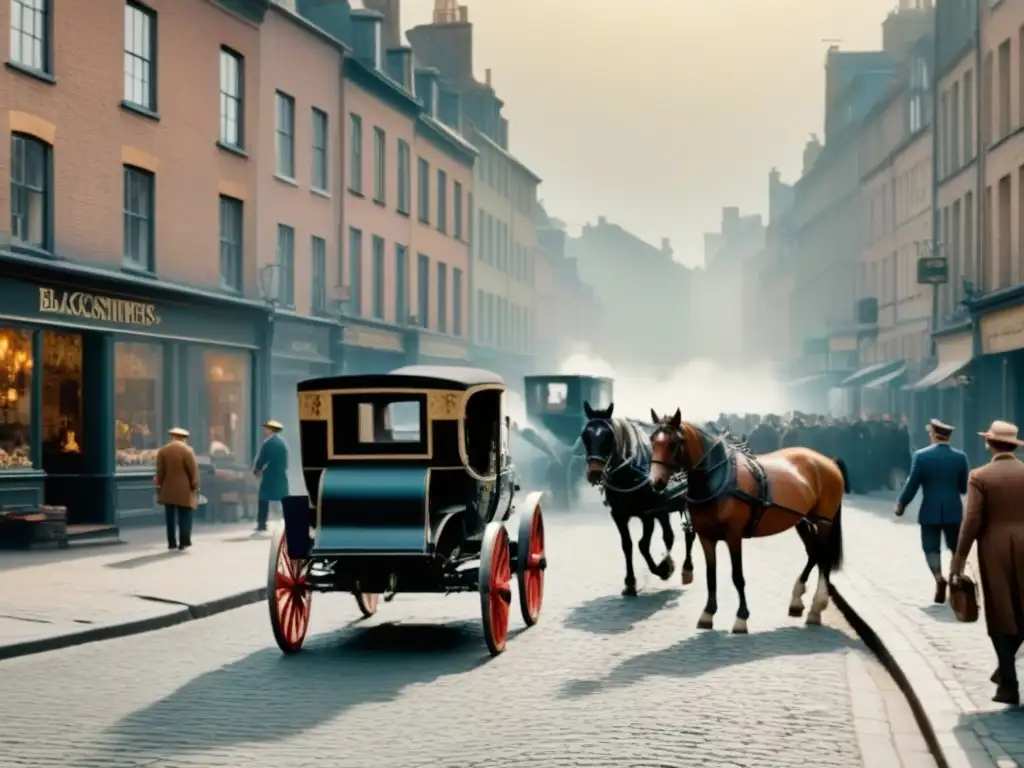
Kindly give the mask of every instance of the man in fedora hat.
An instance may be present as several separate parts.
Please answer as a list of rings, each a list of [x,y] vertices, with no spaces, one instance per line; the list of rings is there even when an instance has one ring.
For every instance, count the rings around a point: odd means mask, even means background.
[[[979,573],[982,587],[986,625],[998,660],[998,668],[990,679],[998,686],[993,701],[1014,706],[1020,706],[1020,693],[1015,658],[1024,641],[1024,507],[1021,502],[1024,492],[1024,464],[1013,454],[1024,442],[1019,438],[1017,425],[996,420],[986,432],[978,433],[984,440],[992,461],[970,473],[967,507],[951,571],[954,576],[961,575],[972,547],[977,541]]]
[[[279,502],[289,495],[287,471],[288,467],[288,448],[280,434],[283,428],[281,424],[274,420],[269,420],[263,424],[265,438],[262,444],[254,466],[254,473],[260,480],[256,532],[267,531],[270,502]]]
[[[192,515],[197,505],[200,480],[195,454],[187,442],[189,431],[176,427],[169,430],[170,440],[158,450],[156,460],[156,472],[154,481],[158,494],[158,503],[164,505],[168,548],[183,550],[191,546]]]
[[[943,538],[950,552],[955,551],[963,510],[962,496],[967,492],[967,483],[970,470],[968,459],[963,452],[948,445],[955,427],[932,418],[926,428],[932,444],[913,453],[910,471],[895,508],[896,515],[901,517],[920,489],[922,498],[918,516],[922,547],[926,560],[935,580],[934,603],[944,603],[946,599],[947,582],[942,573],[941,548]]]

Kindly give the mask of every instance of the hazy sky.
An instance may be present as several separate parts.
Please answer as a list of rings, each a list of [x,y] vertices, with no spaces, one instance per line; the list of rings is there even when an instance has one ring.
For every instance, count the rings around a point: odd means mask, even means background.
[[[480,81],[487,67],[510,120],[510,149],[544,179],[540,194],[551,214],[576,227],[604,215],[656,244],[662,236],[670,237],[678,260],[691,265],[702,263],[702,232],[718,230],[722,206],[738,205],[746,212],[767,213],[767,174],[776,165],[790,183],[799,175],[802,149],[809,133],[822,131],[825,38],[838,38],[844,50],[880,48],[880,24],[897,0],[539,0],[465,0],[474,26],[474,68]],[[402,0],[404,29],[430,20],[435,0]]]

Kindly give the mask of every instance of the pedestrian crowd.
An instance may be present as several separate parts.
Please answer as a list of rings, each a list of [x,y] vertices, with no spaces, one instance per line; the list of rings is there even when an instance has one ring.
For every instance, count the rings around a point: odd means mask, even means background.
[[[906,420],[896,420],[890,417],[851,419],[805,414],[797,411],[786,416],[749,414],[744,416],[721,414],[716,422],[710,422],[705,426],[718,435],[726,434],[743,443],[755,454],[764,454],[786,447],[806,447],[828,456],[841,457],[846,462],[854,492],[863,494],[887,488],[895,490],[900,487],[910,470],[911,456],[911,440]]]
[[[957,617],[965,621],[977,620],[977,586],[966,572],[967,557],[976,544],[979,575],[986,627],[998,662],[990,680],[996,687],[994,702],[1020,707],[1020,690],[1015,657],[1024,644],[1024,463],[1015,456],[1023,444],[1016,425],[996,420],[986,432],[978,432],[992,460],[972,471],[966,454],[949,444],[955,427],[933,418],[926,427],[931,445],[911,453],[911,442],[906,421],[889,419],[840,419],[795,413],[788,417],[721,414],[718,420],[705,425],[711,432],[744,445],[755,456],[788,447],[808,447],[825,455],[842,458],[847,465],[853,492],[864,493],[887,487],[900,490],[894,512],[899,517],[920,492],[921,500],[918,517],[924,561],[935,579],[934,603],[945,604],[948,592]],[[948,577],[943,573],[941,555],[943,542],[952,555]]]

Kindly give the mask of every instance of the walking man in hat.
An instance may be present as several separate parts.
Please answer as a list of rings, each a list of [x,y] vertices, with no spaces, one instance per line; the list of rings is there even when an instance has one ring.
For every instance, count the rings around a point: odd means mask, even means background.
[[[258,514],[256,532],[267,531],[270,502],[281,502],[289,493],[287,473],[288,465],[288,448],[280,434],[283,428],[281,424],[274,420],[268,420],[263,426],[265,437],[255,463],[254,473],[259,479]]]
[[[1013,454],[1024,442],[1019,439],[1017,425],[996,420],[987,432],[977,434],[984,438],[992,461],[970,473],[967,508],[951,570],[953,578],[961,575],[972,546],[976,541],[986,624],[998,661],[998,668],[991,678],[997,687],[993,702],[1020,706],[1020,692],[1015,657],[1024,642],[1024,507],[1020,504],[1024,491],[1024,464]]]
[[[169,430],[170,441],[161,447],[157,452],[154,484],[157,489],[158,503],[164,505],[168,548],[183,550],[191,546],[192,516],[197,505],[200,482],[198,467],[193,449],[186,443],[190,433],[182,428],[176,427]]]
[[[927,427],[931,445],[913,453],[909,475],[896,504],[895,514],[901,517],[920,489],[922,497],[918,518],[921,535],[921,541],[927,564],[935,579],[934,602],[940,604],[946,601],[947,582],[942,573],[941,548],[943,539],[951,553],[955,551],[963,512],[962,496],[966,493],[970,467],[965,453],[948,445],[955,427],[932,418]]]

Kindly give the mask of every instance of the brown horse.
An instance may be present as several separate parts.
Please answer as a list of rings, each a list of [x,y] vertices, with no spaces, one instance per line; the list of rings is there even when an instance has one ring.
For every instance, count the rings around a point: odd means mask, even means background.
[[[706,558],[708,601],[697,625],[699,629],[711,629],[717,608],[716,543],[725,540],[730,551],[733,582],[740,600],[732,632],[746,634],[748,615],[742,561],[742,539],[775,535],[795,526],[807,550],[808,562],[793,588],[789,612],[791,616],[802,616],[807,577],[815,566],[819,571],[818,584],[806,622],[820,625],[822,612],[829,604],[829,575],[841,567],[843,554],[841,508],[844,493],[849,491],[849,478],[844,462],[804,448],[786,448],[756,458],[691,423],[683,421],[679,409],[673,416],[659,417],[652,409],[651,415],[656,428],[651,438],[653,452],[650,476],[654,489],[665,489],[670,477],[683,470],[688,475],[687,506]]]

